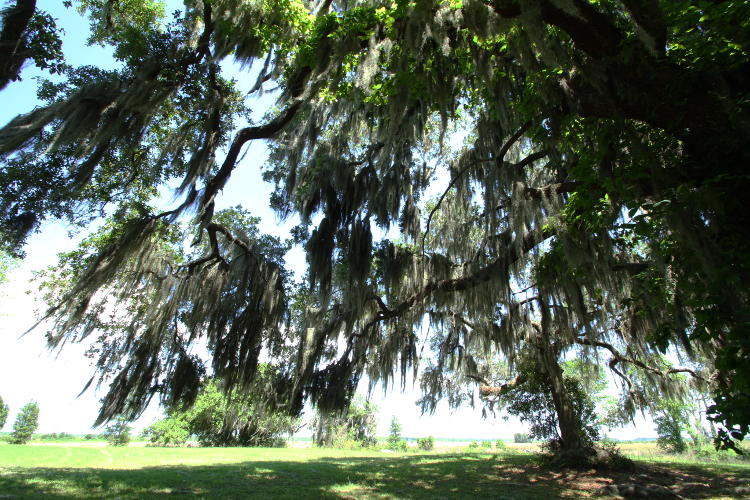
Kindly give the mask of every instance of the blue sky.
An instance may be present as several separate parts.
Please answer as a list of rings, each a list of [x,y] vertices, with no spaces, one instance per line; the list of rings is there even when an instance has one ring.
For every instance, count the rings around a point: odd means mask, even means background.
[[[98,400],[104,393],[90,390],[78,397],[79,393],[94,371],[81,345],[67,345],[62,351],[51,353],[45,347],[43,327],[36,330],[19,339],[20,334],[35,323],[35,311],[44,307],[36,301],[32,272],[54,263],[57,253],[74,249],[79,236],[70,237],[64,224],[51,220],[43,225],[41,231],[30,239],[24,264],[11,275],[11,282],[0,288],[0,395],[12,409],[4,430],[8,431],[20,406],[34,398],[41,406],[39,432],[87,433],[98,412]],[[397,387],[385,395],[377,389],[371,398],[380,408],[379,434],[386,435],[392,414],[402,421],[403,435],[415,437],[430,435],[441,437],[476,439],[511,438],[514,432],[525,432],[525,426],[516,420],[482,419],[480,409],[466,408],[451,414],[446,405],[441,405],[433,416],[422,416],[414,403],[419,395],[409,380],[404,393]],[[261,218],[261,231],[286,237],[293,221],[280,224],[267,202],[272,187],[261,180],[260,168],[267,155],[265,145],[257,140],[251,146],[226,189],[217,201],[218,208],[240,204]],[[87,22],[73,11],[64,9],[58,0],[43,0],[37,4],[51,13],[65,30],[64,49],[68,62],[74,65],[89,64],[112,67],[113,62],[107,49],[85,46],[88,29]],[[28,65],[22,74],[23,81],[10,84],[0,95],[0,126],[19,113],[30,111],[36,103],[36,76],[50,76]],[[625,438],[654,435],[652,423],[641,420],[637,429],[633,427],[612,432],[612,437]],[[305,262],[301,249],[296,248],[287,255],[287,263],[295,270],[305,269]],[[160,415],[160,409],[153,404],[134,427],[139,428],[149,424]],[[267,98],[254,106],[260,117],[271,101]],[[255,80],[245,76],[240,82],[241,87],[249,87]],[[236,68],[228,67],[229,72],[243,78]]]

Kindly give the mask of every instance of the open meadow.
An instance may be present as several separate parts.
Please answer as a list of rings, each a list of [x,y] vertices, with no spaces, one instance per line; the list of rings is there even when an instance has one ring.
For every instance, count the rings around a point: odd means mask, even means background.
[[[608,493],[607,486],[633,484],[659,486],[662,497],[707,499],[744,498],[750,496],[750,465],[739,463],[691,463],[657,455],[653,443],[625,444],[625,452],[636,458],[636,467],[633,471],[557,470],[542,466],[534,454],[516,449],[475,451],[441,448],[435,452],[386,453],[382,451],[309,448],[173,448],[85,446],[58,443],[53,445],[37,444],[24,446],[0,444],[0,498],[97,499],[179,498],[202,499],[299,499],[317,498],[342,499],[478,499],[619,498]]]

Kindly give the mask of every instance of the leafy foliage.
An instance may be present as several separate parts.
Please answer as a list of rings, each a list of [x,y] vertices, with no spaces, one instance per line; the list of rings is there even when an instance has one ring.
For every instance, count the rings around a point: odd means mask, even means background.
[[[681,453],[687,450],[687,444],[682,434],[687,430],[688,419],[686,405],[681,402],[667,399],[663,400],[658,403],[654,420],[658,437],[657,444],[661,449],[669,453]]]
[[[143,432],[143,436],[152,443],[158,446],[180,446],[184,444],[190,436],[190,423],[185,419],[173,414],[148,426]]]
[[[8,273],[14,269],[19,263],[18,259],[14,258],[6,252],[0,248],[0,284],[6,283],[8,280]]]
[[[191,435],[195,436],[201,445],[208,446],[281,446],[285,444],[283,436],[295,432],[298,427],[298,419],[287,415],[278,409],[268,406],[262,394],[272,383],[275,372],[272,366],[262,365],[259,369],[257,378],[247,392],[241,394],[237,391],[228,394],[222,393],[220,386],[214,379],[204,383],[192,407],[182,409],[178,406],[170,408],[166,418],[155,423],[146,429],[145,433],[151,442],[163,446],[184,444]]]
[[[25,405],[20,409],[13,426],[13,430],[9,442],[13,444],[26,444],[32,437],[38,426],[39,408],[37,402],[31,401]]]
[[[36,66],[41,69],[47,69],[52,74],[62,72],[67,66],[64,61],[62,50],[61,30],[57,27],[54,19],[48,14],[36,8],[36,1],[16,0],[15,5],[9,4],[0,11],[0,39],[2,46],[0,53],[0,89],[5,88],[10,82],[20,80],[22,67],[28,59],[33,60]]]

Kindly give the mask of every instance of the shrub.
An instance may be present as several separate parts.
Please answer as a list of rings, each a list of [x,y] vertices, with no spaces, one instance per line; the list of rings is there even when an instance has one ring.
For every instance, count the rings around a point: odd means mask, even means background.
[[[417,439],[418,448],[425,451],[429,451],[433,450],[434,446],[434,439],[432,435],[427,437]]]
[[[468,445],[468,449],[473,450],[475,450],[479,448],[480,446],[478,442],[474,441],[473,441]]]
[[[402,439],[396,442],[390,442],[388,446],[391,450],[397,451],[404,452],[408,451],[409,447],[406,441]]]
[[[32,438],[34,431],[38,428],[39,407],[37,403],[32,401],[22,407],[17,417],[13,427],[13,431],[11,436],[10,443],[17,444],[25,444]]]
[[[507,448],[506,443],[502,440],[498,439],[495,443],[495,448],[499,450],[503,450]]]
[[[514,436],[514,443],[531,443],[531,439],[529,435],[530,434],[522,433],[515,433]]]
[[[102,435],[104,436],[110,446],[126,446],[130,441],[130,434],[131,428],[126,420],[122,418],[118,418],[115,422],[106,427]]]

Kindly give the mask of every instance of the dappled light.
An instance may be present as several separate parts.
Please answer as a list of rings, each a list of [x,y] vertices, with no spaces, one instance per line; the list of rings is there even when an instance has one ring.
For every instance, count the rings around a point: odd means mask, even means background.
[[[293,450],[263,449],[247,450],[229,448],[224,450],[226,463],[211,463],[210,455],[221,457],[220,449],[186,450],[163,459],[185,462],[172,465],[145,464],[121,469],[120,462],[127,457],[114,457],[114,463],[97,465],[93,464],[59,467],[4,468],[0,474],[0,494],[11,494],[19,497],[42,496],[46,498],[161,498],[291,498],[366,499],[504,498],[525,499],[561,498],[599,498],[606,485],[636,483],[674,487],[683,498],[717,498],[722,495],[734,496],[735,489],[750,482],[750,471],[723,466],[700,467],[675,464],[642,464],[630,472],[603,470],[555,470],[536,464],[530,455],[520,454],[455,453],[384,456],[367,452],[345,452],[322,450]],[[206,464],[194,463],[203,459]]]

